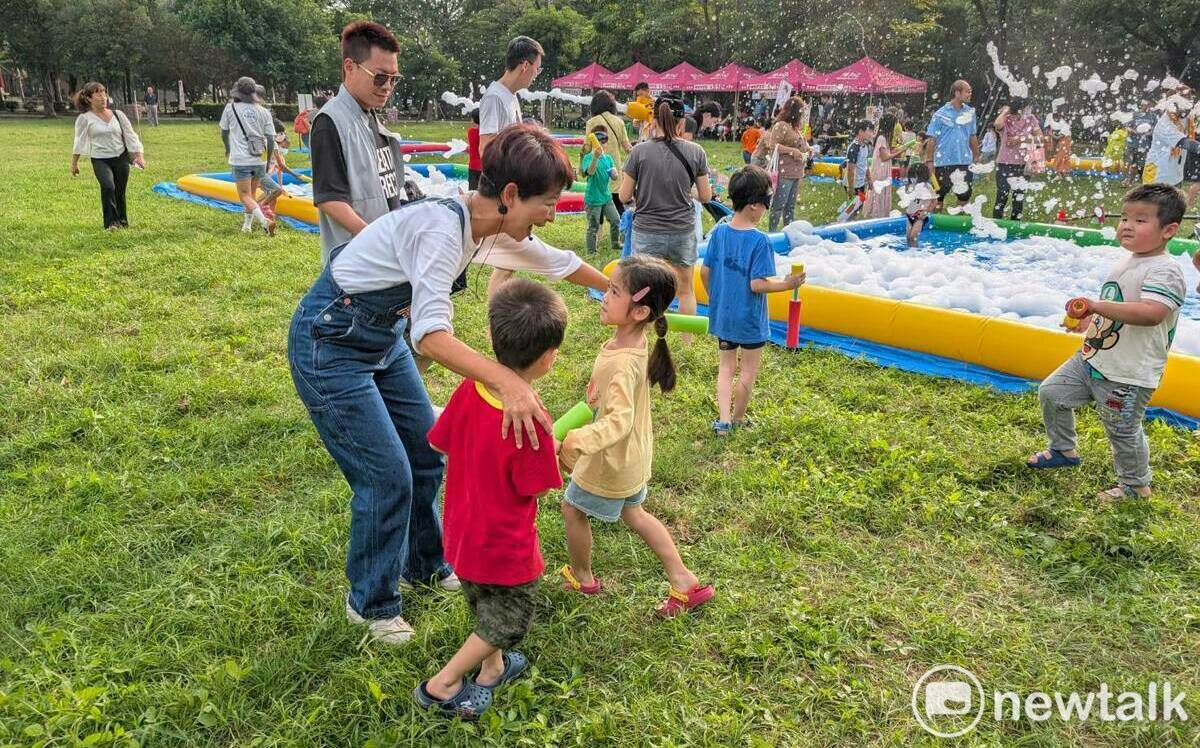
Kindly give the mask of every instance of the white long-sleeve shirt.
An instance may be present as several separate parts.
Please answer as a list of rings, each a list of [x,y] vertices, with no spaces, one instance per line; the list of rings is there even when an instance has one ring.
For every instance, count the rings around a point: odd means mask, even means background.
[[[471,234],[470,213],[464,195],[456,198],[462,206],[467,221],[460,227],[457,213],[432,200],[392,211],[373,221],[349,242],[329,265],[334,282],[348,294],[368,292],[410,283],[413,289],[409,323],[411,339],[418,350],[423,336],[438,330],[452,332],[453,304],[449,295],[454,281],[472,261],[508,269],[535,272],[557,280],[575,272],[584,263],[575,253],[550,247],[534,237],[518,242],[504,233],[478,239]]]
[[[91,110],[79,115],[76,120],[73,154],[99,159],[119,157],[126,149],[126,143],[131,153],[143,153],[143,146],[137,134],[132,128],[127,118],[111,110],[111,118],[107,123]],[[124,143],[121,137],[124,130]]]

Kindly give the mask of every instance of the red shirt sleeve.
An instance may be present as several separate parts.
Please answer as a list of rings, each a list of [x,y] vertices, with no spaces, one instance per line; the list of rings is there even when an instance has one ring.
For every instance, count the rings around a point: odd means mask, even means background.
[[[548,490],[563,487],[563,482],[553,444],[553,437],[538,423],[537,428],[540,449],[534,450],[527,445],[516,451],[509,463],[510,477],[512,484],[519,495],[527,497],[534,497]]]
[[[428,442],[435,449],[443,453],[448,453],[451,442],[452,432],[452,422],[460,409],[462,399],[460,395],[463,385],[467,383],[466,379],[452,395],[445,408],[427,435]]]

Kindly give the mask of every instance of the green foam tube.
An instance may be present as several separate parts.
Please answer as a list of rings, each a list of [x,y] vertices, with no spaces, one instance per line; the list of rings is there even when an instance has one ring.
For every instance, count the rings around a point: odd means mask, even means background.
[[[556,440],[562,441],[568,432],[585,425],[592,420],[593,413],[586,401],[580,401],[553,423],[553,433]]]
[[[666,313],[665,316],[670,331],[687,333],[708,334],[709,326],[709,321],[706,316],[694,315],[687,315],[672,313]]]

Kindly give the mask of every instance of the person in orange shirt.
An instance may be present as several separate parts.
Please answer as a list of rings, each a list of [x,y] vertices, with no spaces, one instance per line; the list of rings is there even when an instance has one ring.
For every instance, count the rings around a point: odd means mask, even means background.
[[[741,136],[742,150],[743,163],[750,164],[752,160],[752,156],[764,132],[764,130],[759,120],[754,120],[751,126],[746,129]]]

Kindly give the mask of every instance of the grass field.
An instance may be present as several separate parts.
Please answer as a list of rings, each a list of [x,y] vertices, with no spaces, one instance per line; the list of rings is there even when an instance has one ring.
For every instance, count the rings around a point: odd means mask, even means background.
[[[0,404],[0,745],[643,745],[830,746],[935,744],[910,713],[911,688],[924,670],[941,663],[965,666],[992,692],[1143,690],[1148,682],[1170,680],[1196,713],[1188,723],[981,722],[963,745],[1153,746],[1199,742],[1200,684],[1200,439],[1157,423],[1149,425],[1156,493],[1151,503],[1099,506],[1091,497],[1112,482],[1107,445],[1095,414],[1081,415],[1083,470],[1032,475],[1020,462],[1044,442],[1036,399],[901,373],[824,352],[768,353],[752,409],[759,428],[717,442],[706,428],[714,416],[715,347],[706,341],[680,351],[681,385],[673,395],[655,397],[656,459],[648,506],[673,528],[688,564],[718,587],[715,601],[696,617],[660,623],[650,614],[665,592],[665,580],[650,552],[622,527],[597,528],[596,569],[610,584],[598,599],[579,599],[546,580],[525,651],[536,664],[531,676],[497,694],[496,708],[476,725],[431,718],[413,707],[409,692],[454,651],[471,626],[459,595],[433,592],[405,598],[418,639],[401,650],[364,644],[342,616],[348,491],[293,390],[285,359],[285,333],[293,307],[319,270],[317,238],[294,231],[242,237],[239,217],[151,194],[152,183],[224,165],[215,124],[173,123],[143,132],[150,168],[131,177],[129,231],[104,233],[92,174],[69,175],[71,122],[0,121]],[[554,413],[579,399],[604,331],[582,289],[559,285],[573,316],[561,359],[541,390]],[[459,303],[456,328],[469,343],[483,347],[483,276]],[[538,517],[549,572],[564,562],[566,549],[555,495]],[[805,185],[799,216],[828,222],[839,199],[831,185]],[[584,221],[566,216],[540,232],[554,244],[582,251]],[[440,369],[427,379],[435,402],[445,402],[457,381]],[[411,126],[403,134],[438,139],[462,132],[459,125]],[[721,168],[739,162],[734,145],[709,149]]]

